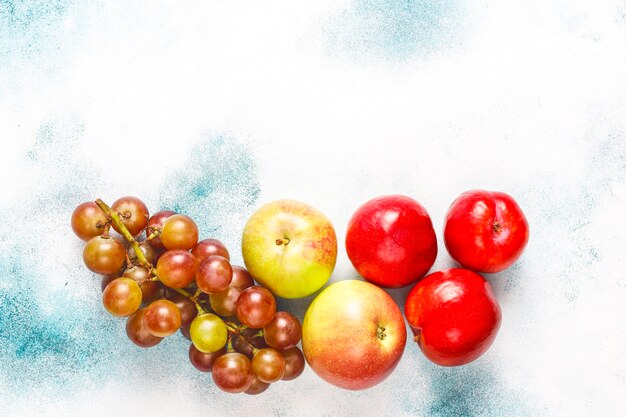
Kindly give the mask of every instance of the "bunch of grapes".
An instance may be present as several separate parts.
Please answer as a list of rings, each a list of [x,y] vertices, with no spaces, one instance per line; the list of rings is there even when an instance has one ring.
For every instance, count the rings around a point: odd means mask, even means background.
[[[179,330],[190,341],[189,360],[199,371],[210,372],[216,385],[225,392],[255,394],[263,393],[274,381],[295,379],[303,372],[305,364],[304,356],[298,346],[302,333],[301,322],[287,311],[276,312],[276,300],[271,292],[255,284],[253,278],[245,268],[231,264],[229,252],[218,239],[199,240],[198,226],[190,217],[170,211],[160,211],[150,216],[146,205],[137,197],[122,197],[110,207],[101,200],[81,204],[73,211],[71,222],[76,235],[87,242],[83,251],[83,261],[91,271],[102,275],[102,297],[104,308],[115,317],[127,317],[126,332],[132,342],[143,348],[153,347]],[[110,235],[111,226],[124,240]]]

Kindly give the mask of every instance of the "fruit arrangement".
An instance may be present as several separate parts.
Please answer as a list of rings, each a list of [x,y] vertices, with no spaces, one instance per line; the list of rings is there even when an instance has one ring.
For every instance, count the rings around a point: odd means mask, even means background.
[[[384,289],[414,285],[405,300],[404,313],[416,342],[427,359],[441,366],[457,366],[469,363],[487,351],[495,339],[501,324],[501,309],[488,281],[478,273],[502,272],[519,258],[528,240],[528,223],[518,204],[506,193],[475,190],[464,193],[451,204],[445,219],[444,240],[447,251],[460,266],[427,274],[434,264],[438,251],[435,231],[426,209],[412,198],[400,195],[383,196],[370,200],[358,208],[348,223],[345,244],[349,259],[364,280],[347,280],[336,282],[323,289],[310,303],[302,323],[287,311],[276,311],[276,297],[297,298],[308,296],[323,288],[333,272],[337,256],[337,238],[331,222],[319,210],[294,200],[278,200],[261,206],[247,221],[242,234],[242,254],[246,268],[230,264],[229,251],[216,239],[199,240],[198,228],[190,217],[165,210],[150,216],[144,203],[133,197],[122,197],[110,207],[100,200],[78,206],[72,216],[72,226],[77,236],[86,241],[82,258],[89,269],[103,275],[103,306],[112,316],[127,317],[126,331],[131,341],[142,347],[152,347],[178,330],[191,341],[188,358],[199,371],[210,372],[216,385],[225,392],[259,394],[275,381],[294,379],[302,373],[306,362],[324,381],[345,389],[357,390],[372,387],[391,375],[402,356],[408,338],[402,311]],[[109,235],[110,226],[124,238],[128,249],[120,240]],[[297,346],[302,338],[302,352]]]
[[[387,287],[401,287],[415,283],[405,302],[405,315],[418,345],[426,357],[434,363],[444,366],[464,365],[476,359],[488,349],[496,337],[501,321],[501,311],[490,285],[478,272],[494,273],[506,269],[519,258],[528,240],[528,224],[520,208],[510,195],[500,192],[473,190],[464,193],[452,203],[445,218],[444,243],[450,254],[463,268],[451,268],[424,276],[433,265],[437,252],[436,238],[428,213],[418,202],[406,196],[394,195],[375,198],[357,209],[349,223],[346,239],[346,248],[350,259],[357,270],[368,282]]]
[[[189,361],[201,372],[211,372],[215,386],[230,393],[260,394],[276,381],[296,379],[304,371],[305,359],[298,346],[302,333],[301,321],[287,311],[277,311],[275,296],[268,289],[255,285],[253,277],[244,267],[231,265],[229,252],[218,239],[200,239],[197,224],[187,216],[170,211],[160,211],[150,216],[146,205],[136,197],[122,197],[109,206],[101,200],[81,204],[73,212],[71,222],[75,234],[86,242],[83,251],[84,264],[92,271],[102,275],[102,300],[104,308],[114,317],[126,317],[126,333],[132,342],[143,348],[151,347],[179,331],[190,340]],[[111,227],[125,240],[110,235]]]

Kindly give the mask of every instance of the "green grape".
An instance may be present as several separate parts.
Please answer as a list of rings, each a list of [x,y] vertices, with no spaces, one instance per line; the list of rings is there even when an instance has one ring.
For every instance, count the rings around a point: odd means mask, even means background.
[[[190,333],[192,342],[197,349],[204,353],[210,353],[215,352],[223,348],[227,342],[228,332],[226,325],[220,317],[210,313],[206,313],[198,316],[191,322]]]

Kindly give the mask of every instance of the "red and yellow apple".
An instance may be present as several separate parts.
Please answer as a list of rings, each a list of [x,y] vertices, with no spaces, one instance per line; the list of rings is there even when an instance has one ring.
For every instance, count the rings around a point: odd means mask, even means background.
[[[318,210],[306,204],[291,200],[278,200],[262,206],[251,216],[244,228],[242,239],[242,253],[246,268],[257,282],[271,290],[275,295],[285,298],[298,298],[311,295],[326,284],[335,266],[337,253],[337,240],[333,226],[326,216]]]
[[[404,351],[407,335],[402,313],[392,298],[382,289],[367,282],[356,280],[345,280],[333,284],[326,288],[313,300],[304,317],[302,343],[305,358],[313,370],[325,381],[341,388],[352,390],[359,390],[369,388],[383,381],[396,367]]]

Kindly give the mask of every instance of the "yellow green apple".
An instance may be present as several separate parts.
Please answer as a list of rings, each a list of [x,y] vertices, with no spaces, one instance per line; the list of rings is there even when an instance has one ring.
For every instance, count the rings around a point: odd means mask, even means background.
[[[311,295],[326,284],[335,266],[337,253],[337,240],[333,226],[326,216],[318,210],[301,202],[283,199],[268,203],[259,208],[250,218],[244,228],[242,239],[242,253],[246,267],[255,280],[272,291],[275,295],[285,298],[298,298]]]
[[[395,301],[382,289],[370,283],[357,280],[345,280],[334,283],[325,289],[312,301],[304,317],[302,333],[302,343],[304,355],[311,368],[326,382],[345,389],[358,390],[369,388],[381,382],[389,376],[400,360],[406,344],[407,335],[403,316]]]

